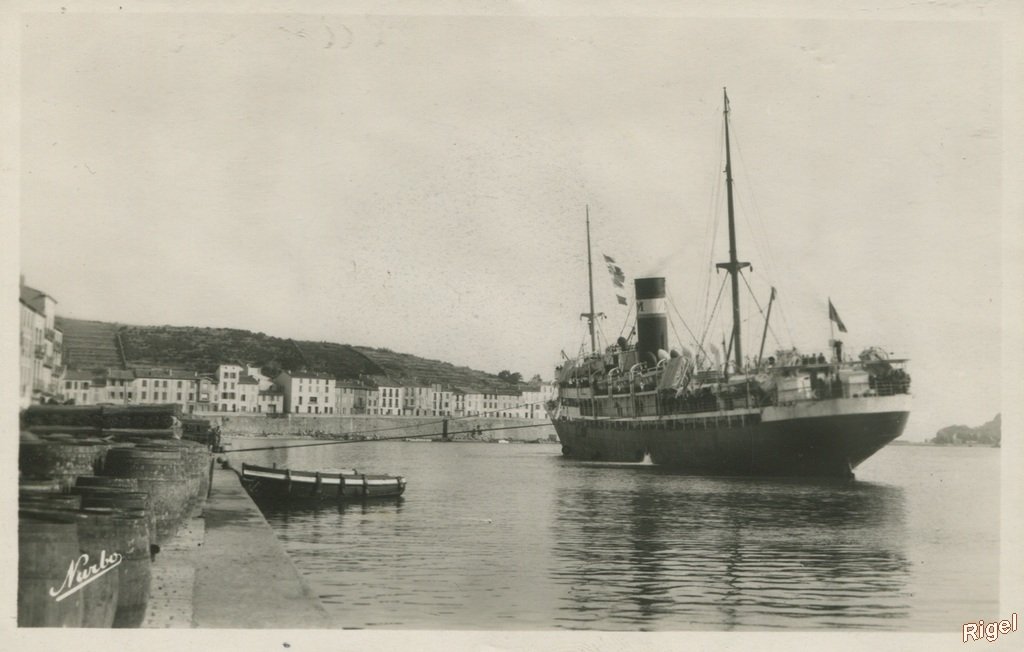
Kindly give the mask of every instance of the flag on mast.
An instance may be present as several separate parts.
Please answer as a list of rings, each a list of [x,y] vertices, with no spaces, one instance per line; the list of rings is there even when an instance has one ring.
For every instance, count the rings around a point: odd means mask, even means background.
[[[603,256],[614,286],[618,288],[624,288],[625,276],[623,270],[618,266],[613,258],[603,253]],[[628,305],[627,297],[616,293],[616,298],[619,305]]]
[[[840,332],[844,333],[848,332],[844,324],[838,314],[829,297],[828,306],[829,304],[829,316],[830,320],[834,322],[838,328]]]
[[[616,287],[623,288],[625,279],[624,272],[615,262],[610,256],[604,255],[607,267],[613,283]]]

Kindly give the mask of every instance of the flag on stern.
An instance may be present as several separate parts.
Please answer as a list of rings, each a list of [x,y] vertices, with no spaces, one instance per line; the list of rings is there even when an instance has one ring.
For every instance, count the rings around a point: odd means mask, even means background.
[[[623,270],[618,266],[613,258],[607,255],[603,255],[608,270],[614,286],[618,288],[624,288],[625,276]],[[628,305],[627,298],[617,293],[615,294],[618,304],[623,305]]]
[[[830,299],[829,299],[828,303],[829,309],[829,316],[830,320],[834,322],[838,328],[840,332],[846,333],[847,330],[844,324],[838,314]]]

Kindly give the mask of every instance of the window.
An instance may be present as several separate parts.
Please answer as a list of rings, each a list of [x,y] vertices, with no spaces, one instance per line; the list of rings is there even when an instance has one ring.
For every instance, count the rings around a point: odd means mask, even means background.
[[[182,394],[183,393],[179,392],[177,394],[177,401],[181,401],[182,399]]]
[[[141,398],[142,400],[146,400],[147,398],[147,393],[148,392],[145,391],[141,392]]]
[[[142,379],[142,387],[146,387],[147,385],[147,381],[146,379]]]

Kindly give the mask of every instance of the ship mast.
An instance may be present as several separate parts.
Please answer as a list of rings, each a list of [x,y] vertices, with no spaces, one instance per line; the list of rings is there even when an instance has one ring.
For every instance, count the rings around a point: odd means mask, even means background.
[[[591,344],[591,353],[596,353],[595,318],[593,282],[590,233],[589,206],[587,204],[586,209],[587,254],[588,270],[589,302],[589,313],[582,314],[581,317],[586,317],[588,321]]]
[[[718,263],[715,267],[727,270],[731,276],[732,303],[733,313],[732,346],[735,352],[735,362],[737,373],[743,370],[742,360],[739,297],[739,271],[745,267],[749,267],[749,262],[739,262],[737,258],[734,216],[733,187],[733,180],[731,170],[731,162],[729,132],[729,102],[725,87],[723,88],[724,106],[723,112],[725,129],[726,163],[726,174],[730,259],[728,263]]]

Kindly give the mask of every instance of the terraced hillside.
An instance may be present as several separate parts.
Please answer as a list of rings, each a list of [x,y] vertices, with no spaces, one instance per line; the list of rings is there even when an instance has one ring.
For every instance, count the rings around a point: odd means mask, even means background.
[[[62,362],[68,369],[87,370],[106,368],[121,369],[124,362],[117,341],[118,325],[113,323],[66,318],[58,316],[55,325],[63,333],[63,345]]]
[[[440,361],[379,349],[327,342],[300,341],[274,337],[241,329],[205,328],[174,326],[134,326],[76,320],[64,320],[68,322],[78,322],[72,330],[81,330],[79,323],[86,323],[90,341],[112,341],[111,351],[117,356],[118,335],[127,367],[168,367],[208,373],[214,371],[218,364],[229,361],[255,363],[264,368],[264,372],[272,375],[283,369],[328,373],[338,378],[357,378],[361,376],[418,384],[445,383],[469,389],[510,389],[508,385],[494,375]],[[115,365],[109,355],[100,366],[121,367],[120,358]],[[91,361],[100,362],[99,349],[94,347]]]
[[[387,349],[375,349],[367,347],[352,347],[357,351],[363,354],[383,370],[383,374],[390,378],[406,379],[420,383],[442,383],[464,388],[487,389],[493,390],[508,389],[509,385],[501,381],[494,375],[464,367],[458,367],[446,362],[421,358],[406,354],[393,352]]]

